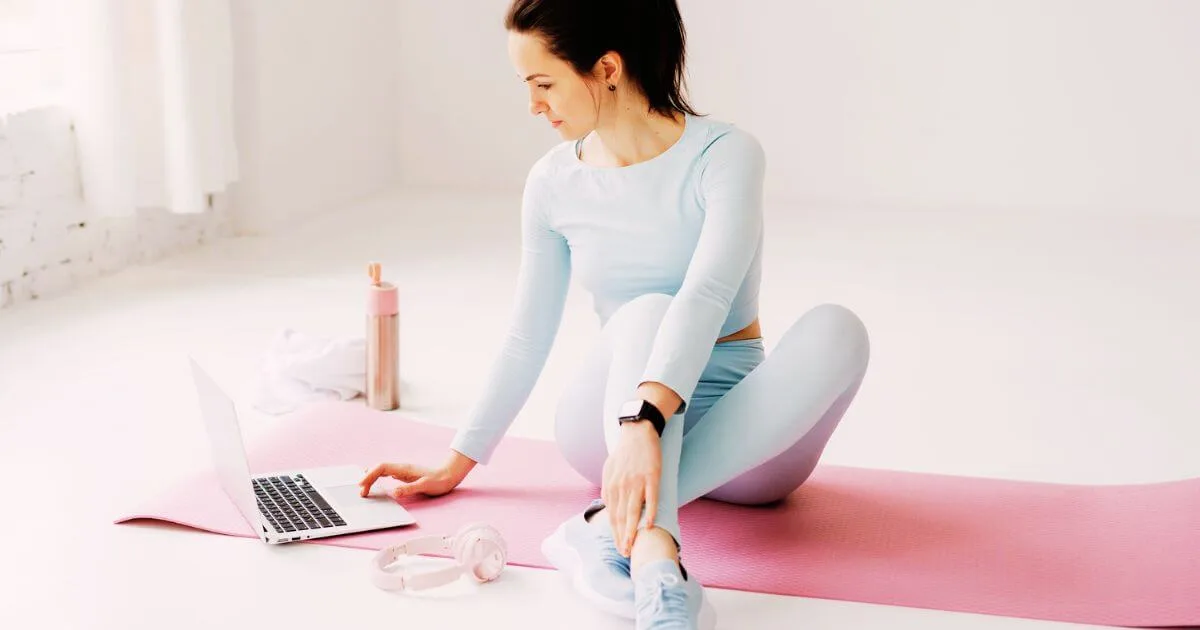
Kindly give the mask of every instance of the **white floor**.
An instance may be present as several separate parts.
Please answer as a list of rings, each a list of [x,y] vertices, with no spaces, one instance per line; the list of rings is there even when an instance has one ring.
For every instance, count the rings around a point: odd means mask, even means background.
[[[628,626],[589,610],[548,571],[515,568],[487,587],[414,597],[378,592],[366,579],[368,552],[312,545],[270,548],[253,541],[156,526],[113,526],[110,520],[209,461],[184,357],[193,352],[242,400],[248,438],[282,421],[249,408],[263,345],[281,327],[328,335],[361,335],[365,264],[375,258],[403,289],[402,364],[405,409],[453,425],[477,394],[506,324],[517,260],[516,197],[398,193],[354,205],[278,237],[227,241],[153,265],[128,270],[65,295],[0,312],[0,478],[6,479],[0,528],[0,627],[109,628],[211,628],[217,623],[305,628],[394,626],[608,629]],[[860,313],[874,335],[871,374],[825,454],[826,463],[1073,483],[1141,482],[1200,476],[1200,366],[1200,222],[1149,218],[1125,219],[856,212],[774,205],[770,209],[762,309],[769,350],[790,321],[818,302],[839,301]],[[1050,628],[1060,623],[711,590],[722,628]],[[558,390],[597,330],[587,295],[575,289],[556,351],[512,434],[549,437],[551,412]]]

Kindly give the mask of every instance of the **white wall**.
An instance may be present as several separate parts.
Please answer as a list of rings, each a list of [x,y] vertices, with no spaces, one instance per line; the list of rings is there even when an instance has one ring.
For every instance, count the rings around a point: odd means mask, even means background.
[[[691,86],[697,108],[756,132],[769,153],[768,192],[772,197],[834,206],[1127,213],[1200,214],[1200,3],[1187,0],[945,0],[875,1],[680,0],[689,35]],[[399,11],[399,163],[404,184],[518,188],[530,163],[557,138],[527,113],[526,93],[508,62],[501,20],[507,0],[487,0],[464,12],[456,3],[403,2]]]
[[[176,215],[154,208],[141,209],[135,217],[89,217],[81,206],[78,167],[68,118],[56,108],[35,109],[0,121],[0,308],[60,292],[83,281],[229,234],[268,234],[319,212],[336,210],[342,203],[394,187],[399,174],[396,107],[398,0],[306,0],[302,2],[232,2],[235,55],[235,109],[240,176],[228,195],[216,195],[214,211],[203,215]]]
[[[235,56],[235,111],[241,179],[233,188],[234,224],[239,233],[263,233],[286,227],[294,221],[394,186],[398,172],[396,130],[397,0],[309,0],[301,2],[232,2]]]
[[[78,161],[70,117],[59,107],[40,107],[0,117],[0,308],[55,295],[86,281],[138,262],[145,262],[225,236],[230,232],[225,198],[217,194],[212,211],[201,214],[174,214],[158,208],[140,209],[135,216],[90,217],[82,202]]]
[[[399,84],[395,113],[399,123],[399,178],[406,186],[448,186],[457,189],[519,189],[529,166],[557,137],[549,127],[528,115],[527,90],[508,60],[503,19],[508,0],[472,0],[469,12],[454,2],[400,1],[398,45],[393,49],[399,60]]]

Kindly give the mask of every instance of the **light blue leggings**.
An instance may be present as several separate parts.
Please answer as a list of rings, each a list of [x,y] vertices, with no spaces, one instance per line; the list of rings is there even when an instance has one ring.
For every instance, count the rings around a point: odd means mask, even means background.
[[[670,418],[661,439],[662,466],[656,524],[672,533],[682,546],[677,509],[701,497],[742,504],[761,504],[780,500],[800,486],[811,474],[830,437],[859,388],[868,365],[869,339],[862,321],[845,307],[827,304],[810,309],[786,331],[768,358],[761,338],[717,344],[684,413]],[[556,440],[564,457],[577,472],[600,487],[604,463],[618,436],[616,416],[620,404],[633,397],[649,357],[653,339],[672,297],[651,293],[629,301],[607,321],[600,340],[562,395],[556,413]]]

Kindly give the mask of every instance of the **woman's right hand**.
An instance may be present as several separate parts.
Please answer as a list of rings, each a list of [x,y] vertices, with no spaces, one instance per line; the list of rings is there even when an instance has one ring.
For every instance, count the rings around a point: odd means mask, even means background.
[[[474,465],[473,461],[460,454],[455,453],[444,465],[434,468],[402,463],[382,463],[373,468],[359,483],[361,496],[367,496],[375,482],[382,477],[391,477],[403,483],[389,493],[394,499],[417,494],[424,494],[430,496],[437,496],[449,493],[461,483]]]

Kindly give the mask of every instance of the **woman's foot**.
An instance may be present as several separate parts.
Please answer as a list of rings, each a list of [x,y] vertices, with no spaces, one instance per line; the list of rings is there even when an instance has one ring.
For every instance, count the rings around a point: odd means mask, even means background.
[[[571,579],[573,587],[583,596],[601,609],[616,615],[631,619],[635,617],[633,585],[630,578],[631,573],[630,560],[619,553],[607,522],[607,516],[602,513],[603,503],[596,499],[582,514],[575,515],[560,525],[554,533],[542,542],[542,551],[552,565]]]
[[[715,614],[705,599],[702,586],[673,559],[660,559],[639,564],[633,573],[635,593],[636,623],[637,630],[710,630],[715,627]]]

